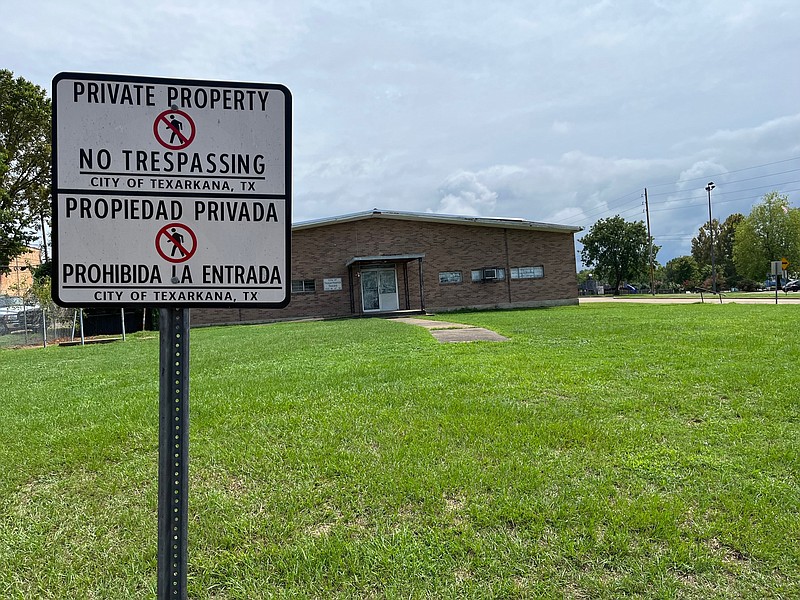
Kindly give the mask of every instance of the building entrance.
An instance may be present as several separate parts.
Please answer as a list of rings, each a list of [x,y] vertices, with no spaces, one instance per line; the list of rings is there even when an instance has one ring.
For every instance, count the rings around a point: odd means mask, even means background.
[[[363,308],[364,312],[377,312],[396,311],[399,307],[396,273],[395,268],[383,268],[379,269],[361,270],[361,285]]]

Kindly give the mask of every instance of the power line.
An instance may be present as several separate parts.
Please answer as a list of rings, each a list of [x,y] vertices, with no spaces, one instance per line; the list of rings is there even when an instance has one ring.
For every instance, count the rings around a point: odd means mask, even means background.
[[[602,216],[614,213],[622,215],[630,214],[636,210],[635,206],[626,206],[639,199],[629,199],[632,195],[637,194],[642,197],[641,192],[635,191],[618,197],[610,201],[604,206],[600,206],[588,211],[565,219],[566,224],[585,224]],[[677,190],[670,192],[649,193],[650,198],[670,196],[670,202],[686,202],[684,206],[657,207],[663,202],[654,202],[655,206],[651,207],[650,211],[680,210],[705,200],[697,195],[697,190]],[[738,194],[782,186],[800,182],[800,180],[793,180],[777,183],[768,183],[761,186],[724,191],[720,190],[715,193],[715,198],[732,194]],[[730,187],[738,183],[773,177],[784,174],[800,172],[800,168],[795,168],[768,174],[727,181],[724,186]],[[799,156],[778,161],[732,170],[717,174],[722,175],[740,173],[759,168],[800,160]],[[705,181],[709,176],[703,176],[678,182],[682,184],[694,181]],[[678,183],[664,184],[647,187],[664,187],[668,185],[678,185]],[[715,202],[721,204],[729,202],[723,199]],[[798,191],[793,189],[781,191],[784,193]],[[744,198],[738,198],[728,201],[737,201]]]
[[[746,182],[758,179],[762,179],[779,175],[800,171],[800,168],[785,171],[736,180],[728,180],[724,182],[725,187],[733,184]],[[683,191],[669,192],[663,192],[656,194],[650,194],[650,197],[657,196],[668,196],[685,193],[694,193],[694,190],[681,190]],[[770,184],[773,185],[782,185],[780,184]],[[704,180],[707,178],[700,178]],[[766,185],[761,187],[767,187]]]
[[[736,198],[732,198],[721,200],[715,199],[719,196],[743,193],[755,190],[761,190],[768,186],[760,186],[755,188],[751,188],[726,192],[721,192],[715,195],[714,205],[736,202],[749,199],[747,198],[753,195],[749,194]],[[682,210],[705,202],[706,199],[699,197],[688,199],[675,201],[686,203],[679,206],[669,206],[658,208],[651,208],[651,212],[659,212],[675,210]],[[791,189],[787,190],[782,190],[782,193],[787,193],[800,191],[800,189]],[[783,185],[795,183],[800,183],[800,180],[789,181],[778,185]]]
[[[735,202],[747,199],[745,196],[741,198],[736,198],[732,199],[722,200],[718,202],[715,200],[714,204],[723,204],[728,203]],[[781,190],[781,194],[786,194],[795,192],[800,191],[800,188],[794,188],[796,189]],[[792,183],[797,183],[796,181]],[[754,188],[757,189],[759,188]]]
[[[574,217],[566,218],[567,224],[583,223],[593,219],[595,216],[617,211],[623,206],[632,202],[638,202],[639,198],[632,199],[612,207],[613,203],[626,198],[634,194],[638,194],[641,193],[637,191],[635,192],[631,192],[608,202],[605,207],[597,207],[587,212],[582,213]],[[626,211],[630,209],[622,209]]]
[[[751,193],[772,189],[777,189],[783,194],[798,192],[800,188],[780,189],[780,187],[800,183],[800,179],[778,182],[765,182],[760,186],[736,189],[729,189],[750,181],[764,180],[786,174],[800,172],[800,167],[765,174],[724,181],[724,191],[717,188],[714,197],[714,205],[721,205],[755,199]],[[615,214],[629,217],[638,213],[644,215],[646,211],[642,192],[636,191],[618,197],[601,206],[597,206],[590,210],[566,219],[567,224],[586,226],[589,222],[598,220],[606,215]],[[692,209],[705,202],[705,198],[694,189],[648,193],[651,200],[649,212],[661,212]],[[713,174],[714,178],[787,163],[800,160],[800,156]],[[670,243],[685,243],[694,238],[697,234],[673,234],[659,236],[653,235],[654,240]],[[683,180],[679,182],[665,183],[648,186],[648,189],[682,185],[693,182],[707,182],[709,175]],[[653,206],[652,197],[661,197],[657,207]],[[639,197],[631,198],[635,194]]]
[[[683,243],[693,240],[697,237],[698,233],[689,233],[687,234],[675,233],[654,236],[655,240],[660,242],[675,243]],[[736,199],[732,199],[719,201],[715,200],[714,205],[723,204],[744,200],[746,198],[740,198]],[[787,190],[782,193],[796,192],[800,192],[800,188]],[[659,210],[677,210],[678,207],[674,208],[658,209]],[[701,229],[706,226],[706,222],[699,228]],[[655,209],[651,209],[652,213]]]
[[[745,171],[784,163],[796,160],[800,160],[799,156],[763,164],[723,172],[713,175],[716,177]],[[700,177],[683,180],[680,183],[705,180],[710,176],[708,174]],[[657,184],[649,186],[651,188],[658,187],[663,187],[671,185],[678,185],[674,182],[670,183]]]

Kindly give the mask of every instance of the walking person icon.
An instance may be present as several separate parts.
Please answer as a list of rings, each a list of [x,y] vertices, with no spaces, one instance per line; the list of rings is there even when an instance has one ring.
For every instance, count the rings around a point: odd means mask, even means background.
[[[180,253],[181,258],[187,255],[183,248],[184,236],[180,233],[174,227],[170,229],[171,236],[168,236],[168,240],[173,244],[173,246],[169,256],[174,257],[176,255],[176,251]]]
[[[182,223],[176,222],[166,224],[160,228],[155,237],[155,247],[158,254],[165,260],[171,263],[182,263],[191,259],[198,247],[197,237],[190,227]]]
[[[177,119],[175,115],[171,115],[167,129],[171,130],[170,144],[174,144],[177,136],[179,143],[184,142],[185,140],[181,133],[183,127],[183,123]]]
[[[196,133],[196,127],[194,122],[190,115],[173,105],[170,109],[162,111],[155,119],[153,125],[153,133],[157,142],[161,145],[171,150],[180,150],[185,148],[191,144],[195,137]]]

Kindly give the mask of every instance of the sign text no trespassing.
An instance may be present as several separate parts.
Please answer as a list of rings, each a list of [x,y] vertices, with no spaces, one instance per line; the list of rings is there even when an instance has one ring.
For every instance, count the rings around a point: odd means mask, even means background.
[[[283,85],[61,73],[53,81],[53,194],[55,278],[54,299],[65,306],[150,305],[280,308],[288,303],[291,215],[291,94]]]

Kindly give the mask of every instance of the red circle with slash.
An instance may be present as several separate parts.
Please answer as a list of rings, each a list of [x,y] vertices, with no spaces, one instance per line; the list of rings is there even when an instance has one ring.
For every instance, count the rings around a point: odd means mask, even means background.
[[[159,144],[168,149],[175,150],[183,149],[189,146],[194,139],[196,132],[196,127],[191,117],[185,112],[181,110],[166,110],[158,115],[153,124],[153,132]],[[185,127],[191,131],[187,135],[184,131],[183,127],[184,123],[179,120],[176,115],[181,117],[185,122]],[[169,142],[165,138],[169,135]],[[177,136],[178,143],[174,143]],[[167,117],[172,115],[172,119]]]
[[[177,222],[168,224],[161,228],[156,235],[155,244],[157,251],[162,258],[172,263],[180,263],[189,260],[195,253],[197,246],[197,239],[194,233],[188,226]],[[162,247],[162,240],[167,246],[171,245],[172,247],[168,254],[166,250]],[[187,236],[191,241],[191,247],[187,249]]]

